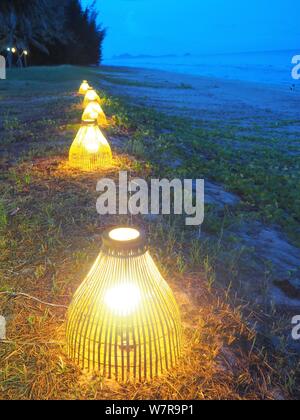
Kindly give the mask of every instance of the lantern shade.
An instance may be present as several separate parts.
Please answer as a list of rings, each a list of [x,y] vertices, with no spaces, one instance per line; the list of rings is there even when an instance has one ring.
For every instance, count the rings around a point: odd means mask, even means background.
[[[95,102],[99,103],[99,105],[101,104],[101,100],[99,96],[94,89],[90,87],[86,93],[84,98],[83,105],[83,109],[85,109],[90,102]]]
[[[106,127],[108,126],[108,122],[105,114],[102,108],[98,102],[94,101],[91,102],[90,101],[84,111],[82,118],[83,121],[97,120],[98,124],[102,127]]]
[[[78,93],[81,95],[85,95],[90,87],[87,81],[85,80],[84,80],[81,85]]]
[[[96,121],[91,121],[89,122],[83,122],[71,147],[69,153],[69,162],[72,167],[75,168],[88,171],[97,170],[109,165],[112,163],[112,153],[108,142],[97,125]]]
[[[68,311],[67,342],[69,355],[80,367],[89,371],[98,371],[104,376],[121,381],[132,380],[139,381],[151,379],[174,367],[180,354],[181,344],[181,324],[179,310],[172,292],[170,288],[161,275],[146,247],[144,234],[136,229],[130,228],[117,228],[104,233],[101,251],[92,269],[76,293]]]

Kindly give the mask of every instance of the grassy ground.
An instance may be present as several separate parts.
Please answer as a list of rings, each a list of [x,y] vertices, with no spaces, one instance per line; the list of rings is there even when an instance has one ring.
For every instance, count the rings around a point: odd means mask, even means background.
[[[164,115],[149,109],[133,106],[104,92],[95,69],[63,67],[10,72],[8,81],[0,83],[0,116],[1,120],[0,149],[0,292],[24,292],[49,302],[67,306],[75,290],[86,274],[99,251],[101,233],[105,227],[121,220],[108,217],[100,219],[96,212],[96,183],[102,176],[116,178],[120,169],[129,170],[134,175],[149,178],[153,175],[185,177],[202,174],[224,182],[244,198],[235,215],[226,211],[217,214],[208,207],[206,229],[219,235],[233,217],[253,217],[254,212],[266,220],[281,220],[277,212],[287,214],[285,227],[293,238],[293,230],[288,227],[299,221],[299,200],[294,195],[299,187],[299,177],[294,177],[300,167],[293,160],[281,165],[294,165],[293,177],[279,178],[280,168],[274,169],[263,185],[259,182],[265,174],[266,160],[270,166],[280,157],[267,149],[253,158],[253,167],[245,167],[243,152],[224,149],[219,145],[220,128],[203,128],[199,122]],[[181,309],[184,327],[184,352],[178,369],[150,384],[120,384],[83,373],[66,358],[64,350],[65,309],[41,304],[20,296],[0,295],[0,314],[5,316],[8,322],[7,340],[0,343],[0,399],[147,399],[269,399],[297,397],[299,386],[299,368],[296,357],[288,353],[282,337],[282,351],[272,349],[266,336],[255,333],[255,324],[263,322],[271,332],[281,337],[282,321],[273,322],[272,313],[262,312],[237,296],[230,281],[223,289],[216,281],[215,264],[220,245],[200,242],[195,229],[183,229],[182,218],[164,217],[152,221],[142,217],[135,220],[148,231],[152,254],[175,293]],[[104,108],[111,120],[111,126],[106,132],[115,154],[113,167],[100,173],[85,174],[69,169],[67,162],[68,149],[77,130],[81,115],[80,100],[74,93],[82,79],[88,79],[98,87],[105,101]],[[238,254],[229,256],[227,275],[234,278],[238,269]],[[167,159],[181,160],[179,167],[166,170],[163,162]],[[274,197],[274,181],[291,185]],[[178,152],[176,145],[185,138],[187,155]],[[242,169],[243,177],[238,175]]]

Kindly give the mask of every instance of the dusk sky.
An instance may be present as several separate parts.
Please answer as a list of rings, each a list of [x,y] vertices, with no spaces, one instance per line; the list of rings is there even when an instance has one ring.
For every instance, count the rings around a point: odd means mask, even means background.
[[[156,55],[165,54],[241,52],[288,49],[300,48],[300,3],[295,0],[186,0],[182,1],[172,0],[96,0],[100,13],[100,20],[108,30],[107,36],[104,47],[104,55],[106,59],[116,54],[149,54]],[[82,0],[84,5],[89,4],[92,0]]]

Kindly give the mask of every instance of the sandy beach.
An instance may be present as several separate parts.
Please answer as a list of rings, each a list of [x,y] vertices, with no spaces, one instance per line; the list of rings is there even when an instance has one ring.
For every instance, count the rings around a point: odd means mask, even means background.
[[[287,86],[274,85],[241,81],[234,81],[203,77],[184,74],[166,72],[166,71],[124,67],[108,67],[102,66],[100,71],[109,75],[110,84],[116,93],[130,96],[137,102],[143,105],[151,105],[162,111],[172,114],[178,114],[210,121],[221,121],[230,124],[250,125],[256,123],[267,126],[274,122],[280,123],[282,120],[299,120],[300,89],[293,91]],[[300,125],[295,121],[295,125],[291,124],[288,131],[300,131]],[[291,87],[293,82],[291,79]]]

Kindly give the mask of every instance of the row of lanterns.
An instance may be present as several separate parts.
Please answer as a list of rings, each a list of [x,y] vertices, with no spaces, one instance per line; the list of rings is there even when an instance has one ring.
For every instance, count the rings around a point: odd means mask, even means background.
[[[175,367],[181,352],[182,331],[179,310],[173,294],[154,262],[147,248],[147,241],[144,232],[137,228],[121,226],[106,230],[102,236],[102,246],[99,255],[89,273],[76,292],[68,310],[66,337],[69,357],[82,368],[91,372],[96,371],[105,377],[113,378],[119,381],[141,381],[150,380]],[[107,121],[101,106],[101,100],[95,91],[84,80],[78,93],[85,95],[82,125],[70,149],[70,165],[83,170],[93,170],[102,168],[111,163],[112,155],[110,147],[98,125],[107,126]]]
[[[82,123],[77,135],[71,147],[69,154],[69,162],[72,167],[83,170],[89,171],[102,169],[104,167],[109,166],[112,162],[112,153],[109,145],[99,127],[107,127],[108,123],[105,115],[102,109],[100,97],[92,87],[90,87],[87,81],[84,80],[79,90],[79,94],[84,95],[83,107],[84,111],[82,117]]]

